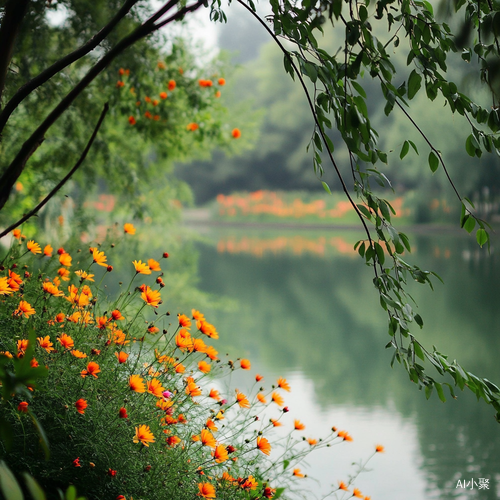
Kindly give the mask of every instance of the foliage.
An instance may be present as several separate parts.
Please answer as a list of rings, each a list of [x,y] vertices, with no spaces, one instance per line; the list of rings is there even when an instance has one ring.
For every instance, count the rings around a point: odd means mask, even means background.
[[[89,253],[71,255],[63,249],[43,248],[33,240],[25,241],[18,233],[3,261],[10,267],[2,266],[0,316],[2,327],[0,342],[2,366],[21,365],[41,371],[47,376],[35,386],[30,378],[20,380],[24,386],[12,399],[9,394],[0,401],[2,414],[9,423],[14,447],[8,451],[3,441],[0,453],[15,472],[27,471],[48,494],[72,484],[80,494],[96,499],[132,497],[176,498],[181,499],[195,497],[231,499],[279,498],[290,487],[298,488],[303,475],[297,466],[314,450],[352,440],[348,432],[333,428],[331,434],[323,439],[300,437],[305,425],[297,420],[292,424],[282,395],[291,389],[283,377],[269,387],[258,373],[252,386],[244,393],[224,383],[223,379],[237,370],[251,370],[249,359],[221,360],[216,349],[203,339],[217,340],[218,332],[199,311],[193,310],[190,317],[180,313],[173,321],[162,302],[163,274],[160,262],[153,260],[132,262],[135,272],[133,278],[117,297],[107,295],[114,271],[107,259],[109,246],[91,247]],[[40,426],[45,430],[51,452],[49,461],[36,445]],[[352,479],[331,492],[351,490]],[[136,233],[132,224],[124,224],[124,231],[129,235]],[[5,372],[0,372],[4,388],[9,379]],[[287,430],[283,434],[273,430],[280,426]],[[32,427],[30,419],[40,424]],[[364,470],[365,462],[356,473]]]
[[[300,82],[314,120],[314,128],[310,143],[313,153],[314,172],[321,178],[324,172],[322,153],[324,151],[365,231],[366,238],[357,242],[355,248],[375,274],[373,282],[378,292],[381,306],[388,313],[390,342],[385,347],[393,349],[393,360],[403,365],[412,381],[429,397],[435,387],[441,401],[445,401],[444,385],[455,398],[453,386],[470,389],[478,398],[493,406],[500,423],[500,390],[496,385],[465,370],[456,360],[452,361],[435,348],[426,349],[409,330],[413,323],[423,328],[423,319],[413,309],[411,296],[406,292],[407,279],[432,286],[431,278],[434,274],[409,263],[401,255],[412,250],[408,236],[393,227],[394,209],[390,203],[377,195],[372,186],[378,184],[386,188],[393,187],[379,165],[388,163],[388,154],[379,147],[379,133],[373,127],[361,78],[369,76],[379,84],[384,101],[384,112],[388,116],[396,109],[404,115],[425,142],[427,150],[423,154],[432,173],[442,168],[461,205],[460,226],[470,233],[475,231],[479,247],[489,244],[488,224],[476,215],[474,204],[458,192],[440,152],[411,116],[410,102],[422,88],[431,102],[440,96],[452,113],[463,117],[471,132],[465,144],[470,156],[481,156],[483,152],[500,154],[499,117],[496,106],[499,83],[497,68],[500,51],[493,22],[497,8],[488,2],[478,3],[456,2],[454,11],[464,19],[460,22],[457,18],[455,34],[447,23],[437,21],[430,2],[404,0],[395,5],[386,1],[346,3],[341,0],[295,3],[288,0],[270,0],[272,13],[265,21],[257,15],[254,3],[237,0],[263,26],[283,52],[285,71]],[[488,105],[462,93],[446,73],[452,54],[459,52],[467,63],[476,53],[481,79],[488,87],[493,109],[489,112]],[[348,154],[352,183],[351,189],[334,156],[334,143],[329,135],[334,129],[339,131]],[[335,54],[324,50],[317,39],[327,22],[343,33],[343,44]],[[407,64],[411,69],[408,74],[397,73],[391,52],[402,50]],[[412,138],[408,137],[401,146],[400,157],[421,153]],[[426,362],[442,376],[451,375],[452,384],[439,381],[425,371]],[[212,2],[212,17],[220,18],[221,1]],[[475,36],[469,47],[469,36],[458,36],[462,21],[464,33]],[[330,185],[321,181],[326,192],[331,193]],[[314,85],[311,93],[304,79]]]
[[[82,87],[78,95],[44,135],[42,144],[31,154],[28,166],[12,185],[8,215],[3,211],[3,220],[10,223],[35,205],[70,168],[83,149],[105,103],[109,102],[110,110],[90,151],[90,157],[73,177],[74,181],[70,191],[80,205],[92,185],[98,184],[98,192],[110,192],[121,196],[138,216],[146,217],[166,210],[156,202],[160,197],[145,198],[152,183],[165,185],[163,195],[189,202],[186,189],[170,175],[174,161],[203,157],[216,145],[230,153],[238,149],[239,142],[232,137],[232,118],[220,98],[226,78],[230,77],[229,67],[223,56],[205,60],[203,66],[196,60],[192,44],[181,38],[157,36],[151,39],[139,41],[105,67],[92,83]],[[126,4],[129,10],[101,44],[100,49],[88,52],[71,64],[56,71],[48,81],[39,78],[55,65],[61,64],[61,55],[75,50],[121,7],[120,2],[37,2],[31,4],[21,23],[3,93],[4,103],[0,124],[2,131],[0,169],[7,184],[7,173],[25,142],[59,105],[62,96],[71,94],[89,71],[102,60],[102,54],[110,51],[150,13],[145,4],[129,0]],[[56,11],[65,15],[64,21],[54,25],[50,14]],[[19,94],[29,85],[39,85],[23,99]],[[198,127],[191,131],[193,122]],[[232,111],[238,114],[238,105]]]

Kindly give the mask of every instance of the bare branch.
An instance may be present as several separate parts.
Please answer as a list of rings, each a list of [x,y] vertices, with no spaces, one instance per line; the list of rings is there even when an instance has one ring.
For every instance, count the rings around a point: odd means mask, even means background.
[[[175,14],[166,20],[158,24],[146,22],[137,28],[129,35],[124,38],[95,64],[82,79],[60,102],[25,142],[14,159],[4,172],[0,180],[0,210],[4,206],[10,194],[11,189],[23,171],[27,161],[42,142],[47,131],[91,82],[121,53],[139,40],[151,34],[170,22],[182,19],[187,12],[193,12],[204,4],[204,0],[199,0],[195,3],[182,8]],[[171,8],[177,4],[179,0],[168,2]]]
[[[5,85],[6,77],[12,54],[14,43],[21,23],[26,13],[30,0],[9,0],[5,6],[4,14],[0,30],[0,45],[1,49],[0,54],[0,110],[1,108],[1,99]]]
[[[1,134],[8,120],[13,112],[26,97],[37,88],[42,85],[62,70],[87,54],[97,47],[109,34],[130,10],[139,0],[127,0],[111,21],[82,46],[67,55],[56,62],[19,88],[15,94],[5,106],[0,115],[0,134]],[[4,46],[0,41],[0,46]]]
[[[38,205],[16,222],[0,233],[0,239],[4,236],[36,214],[64,185],[82,164],[84,161],[91,147],[109,109],[109,103],[106,103],[94,130],[93,133],[79,159],[73,167],[68,173],[52,190]]]

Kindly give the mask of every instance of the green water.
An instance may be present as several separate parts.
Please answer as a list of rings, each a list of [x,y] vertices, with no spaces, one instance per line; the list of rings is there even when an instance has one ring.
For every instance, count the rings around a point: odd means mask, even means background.
[[[500,426],[493,418],[494,410],[468,393],[458,393],[458,399],[441,403],[435,394],[429,401],[416,389],[400,366],[390,367],[391,352],[383,348],[389,339],[384,315],[371,282],[371,270],[349,249],[360,235],[353,232],[302,232],[298,233],[254,232],[205,228],[206,243],[198,244],[200,289],[217,297],[227,297],[232,310],[207,309],[203,311],[220,333],[219,350],[251,358],[253,372],[261,372],[267,380],[284,375],[292,384],[292,392],[286,400],[296,417],[306,422],[306,437],[317,437],[328,432],[332,425],[348,430],[355,440],[338,448],[313,454],[304,469],[319,482],[305,478],[304,487],[318,497],[354,470],[350,463],[370,455],[377,443],[385,445],[387,451],[374,457],[370,464],[371,471],[361,475],[354,484],[373,499],[408,500],[463,498],[495,499],[500,496]],[[444,286],[435,279],[435,291],[416,284],[411,289],[425,323],[423,331],[414,333],[429,349],[433,345],[472,372],[500,383],[500,346],[498,284],[500,280],[500,260],[493,240],[491,254],[477,248],[472,239],[458,233],[433,232],[414,236],[415,253],[409,259],[421,267],[435,271],[446,281]],[[478,489],[480,478],[488,479],[489,489]],[[458,480],[470,482],[468,489],[456,488]]]

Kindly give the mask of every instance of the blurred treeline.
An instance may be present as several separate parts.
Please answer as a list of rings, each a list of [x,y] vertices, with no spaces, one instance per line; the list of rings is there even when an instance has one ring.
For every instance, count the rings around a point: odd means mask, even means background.
[[[177,175],[191,185],[197,204],[204,204],[220,193],[226,194],[241,190],[251,191],[261,189],[322,191],[323,187],[314,173],[311,153],[306,151],[313,129],[313,121],[300,85],[292,80],[283,70],[283,55],[262,28],[236,6],[228,10],[229,23],[220,29],[218,42],[221,48],[230,51],[239,68],[229,87],[233,104],[249,98],[255,108],[260,108],[264,114],[259,138],[254,149],[236,157],[229,157],[219,150],[213,153],[211,160],[198,161],[176,168]],[[368,94],[368,103],[372,124],[379,131],[379,149],[388,152],[388,165],[379,163],[377,167],[389,177],[398,195],[405,194],[405,203],[412,207],[415,222],[457,220],[460,206],[443,171],[439,169],[433,176],[426,162],[430,149],[402,112],[396,109],[387,117],[384,112],[385,100],[381,99],[380,85],[366,73],[360,82]],[[410,103],[409,113],[426,135],[442,153],[452,177],[461,195],[468,197],[476,203],[480,215],[494,220],[498,210],[498,199],[500,195],[500,163],[495,153],[486,155],[479,159],[470,157],[465,150],[465,141],[471,130],[464,116],[452,114],[439,95],[433,102],[429,101],[423,89]],[[465,91],[488,106],[489,94],[480,82],[474,63],[465,63],[458,54],[446,73],[457,85],[460,91]],[[342,57],[343,32],[325,28],[325,35],[320,42],[323,48]],[[332,138],[335,145],[335,157],[348,184],[352,189],[352,177],[349,170],[347,151],[337,136]],[[325,159],[325,173],[323,178],[334,191],[342,187]],[[405,58],[395,58],[399,77],[396,86],[400,85],[409,74]],[[405,139],[413,140],[419,151],[419,156],[410,147],[410,153],[401,161],[399,155]],[[237,124],[245,134],[245,122]]]

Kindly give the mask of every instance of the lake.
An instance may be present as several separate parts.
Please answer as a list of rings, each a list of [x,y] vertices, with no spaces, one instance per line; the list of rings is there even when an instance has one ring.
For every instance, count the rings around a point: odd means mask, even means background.
[[[458,391],[456,401],[448,396],[444,405],[434,393],[429,401],[416,388],[400,365],[389,366],[393,352],[384,348],[389,339],[385,316],[372,283],[371,270],[353,250],[353,244],[363,236],[354,231],[304,231],[206,227],[192,229],[204,238],[198,245],[199,288],[227,306],[203,311],[220,333],[219,350],[252,360],[252,373],[261,373],[267,381],[285,376],[293,388],[286,401],[294,416],[306,424],[305,436],[312,437],[328,434],[332,426],[347,430],[354,440],[332,449],[317,450],[301,468],[312,477],[304,479],[303,488],[318,498],[355,470],[350,463],[369,457],[378,443],[385,446],[385,452],[377,454],[353,484],[372,499],[411,500],[461,498],[494,499],[500,497],[500,425],[495,421],[493,408],[469,393]],[[412,283],[410,289],[425,323],[422,331],[412,330],[429,350],[433,346],[474,373],[500,384],[500,349],[498,291],[500,264],[496,250],[499,242],[493,238],[491,253],[477,247],[475,239],[459,232],[439,230],[419,230],[417,234],[407,231],[415,247],[412,255],[404,258],[424,269],[433,270],[443,278],[445,285],[434,279],[434,290]],[[438,374],[427,367],[430,374],[438,378]]]

